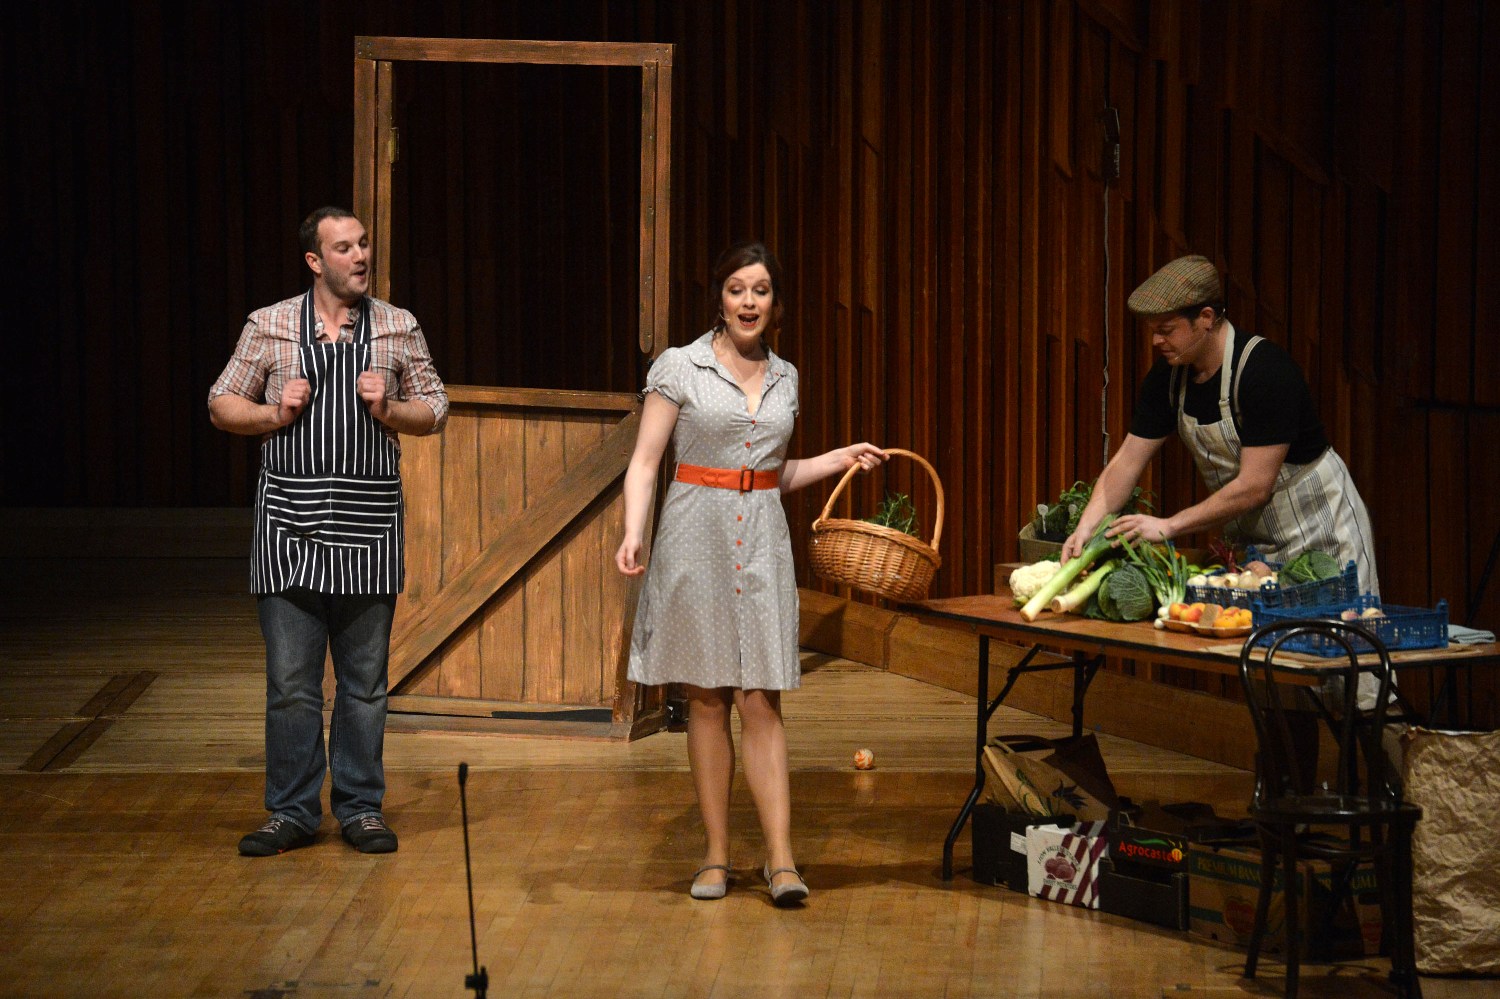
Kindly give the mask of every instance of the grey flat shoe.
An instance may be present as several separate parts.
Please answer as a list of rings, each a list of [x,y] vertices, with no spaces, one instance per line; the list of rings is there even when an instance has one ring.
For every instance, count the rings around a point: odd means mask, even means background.
[[[724,898],[727,892],[732,868],[726,865],[707,865],[694,872],[690,894],[692,898],[700,900],[718,900]],[[697,878],[704,873],[713,870],[723,871],[725,876],[724,880],[716,884],[709,884],[701,885],[697,883]]]
[[[773,905],[780,907],[788,907],[798,905],[809,897],[810,891],[795,868],[784,868],[770,869],[768,862],[763,869],[763,874],[768,885]],[[789,872],[797,879],[795,883],[778,885],[773,883],[775,876]]]

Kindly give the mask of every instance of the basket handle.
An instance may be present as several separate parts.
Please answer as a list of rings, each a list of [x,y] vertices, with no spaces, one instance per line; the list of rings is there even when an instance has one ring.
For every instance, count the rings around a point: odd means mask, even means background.
[[[936,552],[942,532],[944,513],[944,492],[940,480],[930,463],[916,453],[901,448],[884,448],[884,452],[888,457],[898,455],[909,457],[923,467],[931,479],[936,493],[937,503],[933,536],[929,545]],[[859,471],[861,467],[857,461],[845,473],[830,495],[822,512],[814,522],[814,526],[828,519],[839,496],[845,489],[851,478]]]

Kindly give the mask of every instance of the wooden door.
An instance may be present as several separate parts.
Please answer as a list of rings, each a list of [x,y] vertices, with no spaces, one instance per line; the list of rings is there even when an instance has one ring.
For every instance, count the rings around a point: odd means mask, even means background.
[[[624,677],[638,585],[613,569],[613,552],[623,534],[623,477],[634,443],[641,402],[632,394],[452,385],[448,425],[441,436],[403,439],[403,480],[406,503],[407,590],[398,605],[391,649],[391,711],[407,725],[438,730],[498,729],[582,737],[643,735],[666,724],[660,690],[638,689]],[[672,49],[671,45],[424,38],[356,38],[354,209],[366,223],[373,241],[373,295],[389,298],[392,173],[399,147],[393,96],[395,65],[401,62],[468,62],[640,66],[642,81],[638,347],[652,358],[666,347]]]

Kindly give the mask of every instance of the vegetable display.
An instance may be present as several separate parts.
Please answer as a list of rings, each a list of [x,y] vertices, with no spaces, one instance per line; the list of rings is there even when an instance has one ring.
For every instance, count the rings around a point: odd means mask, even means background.
[[[1008,582],[1017,606],[1027,602],[1061,567],[1060,563],[1050,558],[1033,564],[1020,567],[1012,572]]]
[[[1021,617],[1028,622],[1035,621],[1042,611],[1048,607],[1053,599],[1064,592],[1081,573],[1112,548],[1112,539],[1105,536],[1105,532],[1115,519],[1113,514],[1103,519],[1080,555],[1063,565],[1026,603],[1020,610]]]
[[[1227,607],[1212,603],[1195,602],[1191,604],[1177,603],[1170,606],[1166,618],[1157,622],[1157,627],[1163,627],[1165,621],[1182,622],[1199,626],[1203,628],[1218,628],[1223,630],[1246,629],[1251,626],[1253,615],[1249,608]]]
[[[1212,575],[1200,574],[1192,576],[1187,582],[1187,586],[1214,587],[1247,590],[1254,590],[1276,588],[1279,584],[1279,576],[1266,562],[1256,560],[1248,563],[1242,572],[1229,571]]]
[[[1118,561],[1109,561],[1093,570],[1080,582],[1066,592],[1054,597],[1048,606],[1051,611],[1058,613],[1078,612],[1084,607],[1120,564]]]
[[[1105,536],[1116,519],[1113,515],[1106,517],[1077,557],[1058,567],[1044,562],[1017,568],[1009,578],[1023,620],[1034,622],[1044,609],[1059,613],[1080,613],[1092,617],[1121,622],[1131,622],[1168,617],[1169,608],[1184,606],[1188,581],[1198,569],[1190,564],[1170,540],[1156,545]],[[1269,571],[1262,563],[1256,568]]]
[[[1177,551],[1173,542],[1169,540],[1160,545],[1146,544],[1137,546],[1122,538],[1122,543],[1131,562],[1139,567],[1149,583],[1158,608],[1168,608],[1174,603],[1182,602],[1186,594],[1187,581],[1190,576],[1190,568],[1185,558]]]
[[[1146,620],[1155,614],[1156,606],[1151,585],[1146,575],[1136,564],[1125,564],[1107,578],[1099,589],[1097,597],[1097,608],[1100,616],[1109,620],[1127,622]]]
[[[1073,485],[1062,491],[1054,504],[1038,504],[1037,517],[1034,523],[1035,533],[1040,538],[1052,540],[1062,540],[1067,538],[1077,526],[1078,520],[1091,495],[1092,485],[1077,480]]]
[[[1280,575],[1284,583],[1297,584],[1315,582],[1338,576],[1341,572],[1341,568],[1336,558],[1322,551],[1306,551],[1283,566]]]
[[[1092,496],[1093,484],[1080,481],[1062,491],[1054,504],[1038,504],[1037,516],[1033,522],[1033,530],[1039,539],[1054,541],[1064,541],[1076,530],[1083,511]],[[1118,513],[1123,514],[1152,511],[1154,507],[1149,494],[1137,486]]]

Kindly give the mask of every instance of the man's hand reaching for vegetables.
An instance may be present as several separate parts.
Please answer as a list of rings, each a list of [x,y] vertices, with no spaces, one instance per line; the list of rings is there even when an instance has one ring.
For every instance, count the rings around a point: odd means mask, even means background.
[[[1059,555],[1059,561],[1065,564],[1080,555],[1092,537],[1097,525],[1095,521],[1085,517],[1074,532],[1063,542]]]
[[[1166,519],[1142,514],[1131,514],[1118,517],[1106,532],[1107,537],[1117,539],[1122,537],[1131,542],[1142,541],[1157,543],[1171,539],[1173,534]]]

